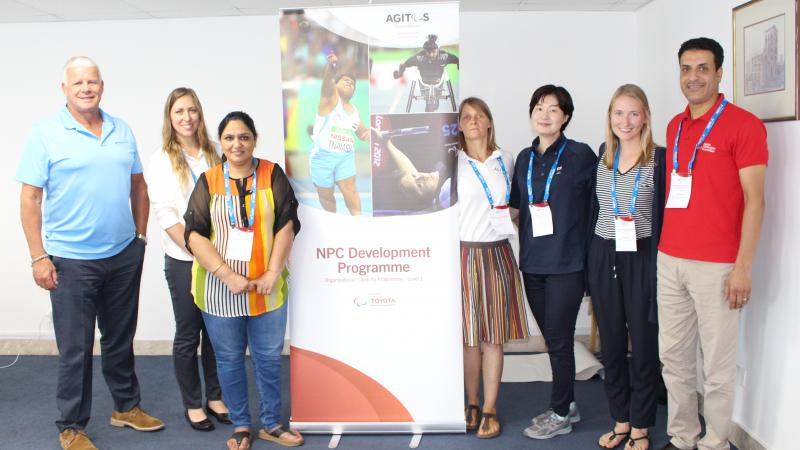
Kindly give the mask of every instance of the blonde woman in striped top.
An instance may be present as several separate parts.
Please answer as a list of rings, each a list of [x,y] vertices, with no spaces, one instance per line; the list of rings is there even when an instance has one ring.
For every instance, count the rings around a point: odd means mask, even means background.
[[[596,173],[592,213],[593,220],[587,267],[587,279],[602,344],[602,359],[606,375],[604,379],[611,415],[615,422],[614,427],[599,438],[598,445],[602,448],[616,448],[624,444],[626,450],[645,450],[649,448],[648,428],[654,425],[656,409],[656,389],[659,383],[660,367],[658,356],[658,330],[656,320],[656,256],[664,205],[665,175],[665,149],[656,147],[651,132],[651,116],[646,95],[639,86],[627,84],[617,89],[609,103],[605,142],[601,147]],[[629,337],[632,351],[628,359]]]
[[[461,150],[458,155],[457,182],[461,248],[461,270],[465,389],[467,394],[466,425],[468,430],[477,430],[477,438],[491,438],[500,434],[501,426],[495,409],[503,368],[503,344],[509,340],[526,338],[530,335],[525,314],[519,272],[508,238],[514,232],[508,205],[511,178],[514,165],[510,154],[499,149],[495,142],[494,124],[488,105],[478,98],[471,97],[462,101],[459,110],[459,139]],[[479,408],[479,388],[483,377],[483,406]]]

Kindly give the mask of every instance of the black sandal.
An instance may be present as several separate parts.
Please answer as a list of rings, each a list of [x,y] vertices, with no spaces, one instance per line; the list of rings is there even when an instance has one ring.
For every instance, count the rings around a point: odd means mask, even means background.
[[[636,441],[641,441],[639,440],[647,439],[648,441],[648,450],[649,450],[649,442],[650,444],[649,437],[649,433],[648,435],[644,435],[637,438],[630,437],[626,443],[626,447],[630,446],[631,449],[634,449],[636,445]]]
[[[251,435],[250,431],[235,431],[228,440],[233,439],[236,443],[238,449],[240,449],[243,441],[246,437],[248,440],[248,445],[245,449],[250,449],[252,442]]]
[[[481,417],[481,409],[476,405],[468,405],[465,411],[466,431],[472,431],[478,428]],[[474,417],[474,423],[470,419]]]
[[[607,443],[610,443],[619,437],[624,438],[613,447],[610,447],[602,445],[598,442],[598,447],[604,449],[615,449],[627,443],[625,438],[629,436],[631,432],[630,429],[626,432],[618,432],[614,429],[612,429],[611,434],[608,438]]]

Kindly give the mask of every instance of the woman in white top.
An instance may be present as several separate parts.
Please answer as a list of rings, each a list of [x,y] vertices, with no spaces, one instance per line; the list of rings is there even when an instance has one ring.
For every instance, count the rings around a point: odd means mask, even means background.
[[[467,406],[465,413],[467,430],[478,429],[477,438],[491,438],[500,434],[501,426],[496,414],[496,403],[503,367],[503,344],[509,340],[526,338],[530,335],[525,314],[519,270],[507,236],[515,234],[509,207],[510,179],[514,166],[511,156],[496,145],[492,115],[486,103],[480,99],[471,97],[462,101],[459,110],[459,144],[457,181],[461,250],[462,316],[464,347],[464,369]],[[481,374],[483,379],[483,408],[478,407]]]
[[[162,134],[163,148],[152,155],[145,174],[153,212],[160,228],[165,255],[165,275],[171,294],[176,328],[173,345],[173,357],[176,377],[180,388],[185,411],[185,417],[193,429],[209,432],[215,428],[203,408],[200,376],[198,366],[197,347],[201,345],[201,358],[205,387],[207,412],[223,423],[230,423],[227,408],[222,401],[213,349],[207,336],[201,313],[194,303],[191,291],[191,272],[193,257],[185,248],[183,215],[197,179],[202,173],[220,162],[217,150],[208,136],[201,106],[196,94],[192,89],[181,87],[170,92],[165,105]]]

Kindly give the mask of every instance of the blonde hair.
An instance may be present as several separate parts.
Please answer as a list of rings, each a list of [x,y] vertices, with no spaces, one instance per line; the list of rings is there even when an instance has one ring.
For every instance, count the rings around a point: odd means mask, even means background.
[[[611,116],[614,103],[620,96],[626,96],[639,101],[642,105],[646,119],[640,134],[640,147],[642,151],[638,163],[641,165],[647,164],[652,157],[656,145],[652,137],[651,114],[648,101],[645,93],[639,86],[632,84],[624,84],[616,89],[609,104],[606,125],[605,150],[603,161],[604,165],[609,169],[613,169],[613,165],[619,141],[618,137],[614,134],[611,125]]]
[[[162,134],[162,149],[169,156],[173,172],[177,176],[181,186],[187,186],[189,179],[189,167],[183,154],[182,148],[177,139],[177,135],[172,125],[171,116],[171,108],[178,99],[185,96],[191,96],[197,109],[199,122],[196,131],[196,137],[201,150],[209,165],[213,166],[220,163],[220,158],[210,140],[205,123],[202,107],[194,90],[184,87],[180,87],[173,90],[169,95],[165,104]]]
[[[485,115],[489,119],[490,125],[487,141],[487,146],[490,153],[501,148],[496,144],[495,137],[495,129],[492,114],[486,102],[480,98],[474,97],[468,97],[460,103],[458,111],[458,120],[459,126],[464,107],[468,105],[476,109]],[[466,151],[466,142],[463,131],[459,127],[458,140],[461,150]]]

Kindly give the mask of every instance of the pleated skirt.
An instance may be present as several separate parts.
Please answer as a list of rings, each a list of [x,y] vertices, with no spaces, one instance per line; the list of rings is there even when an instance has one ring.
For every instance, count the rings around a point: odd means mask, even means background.
[[[461,242],[462,327],[464,344],[468,346],[476,346],[483,342],[501,345],[510,340],[524,339],[530,336],[523,298],[522,285],[518,268],[510,243],[506,240],[492,242]]]

